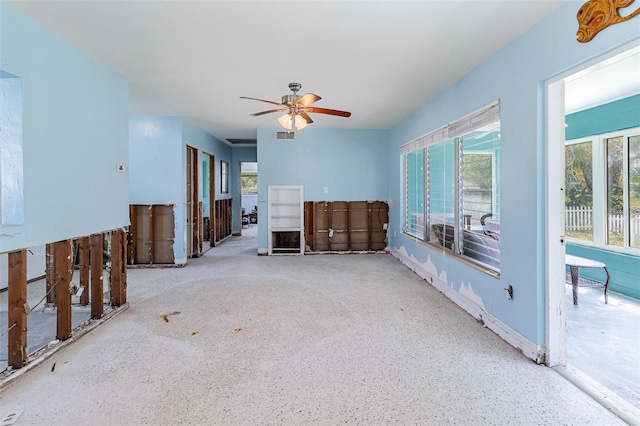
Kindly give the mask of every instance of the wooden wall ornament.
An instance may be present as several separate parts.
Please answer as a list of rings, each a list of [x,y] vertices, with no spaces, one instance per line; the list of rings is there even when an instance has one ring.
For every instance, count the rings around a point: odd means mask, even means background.
[[[582,43],[586,43],[590,41],[602,30],[612,25],[626,21],[640,14],[640,8],[625,17],[621,16],[618,9],[626,7],[632,4],[635,0],[589,0],[581,6],[577,14],[577,19],[579,24],[579,28],[577,32],[577,40]]]

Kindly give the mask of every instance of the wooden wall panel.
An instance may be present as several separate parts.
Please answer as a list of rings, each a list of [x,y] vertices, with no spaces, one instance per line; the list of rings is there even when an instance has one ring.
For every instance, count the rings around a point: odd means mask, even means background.
[[[363,251],[369,250],[369,203],[365,202],[350,202],[349,207],[350,213],[349,217],[350,221],[349,225],[350,241],[350,250]]]
[[[313,202],[304,202],[304,221],[305,243],[311,251],[315,250],[314,237],[313,233],[314,213],[314,207]]]
[[[370,250],[384,250],[387,244],[385,224],[386,226],[389,222],[388,211],[388,204],[383,202],[378,201],[370,203],[370,213],[371,223],[370,228],[371,232],[370,239]]]
[[[175,262],[174,252],[173,248],[175,240],[175,221],[173,205],[152,205],[152,217],[153,243],[153,256],[152,260],[154,264],[171,264]]]
[[[345,251],[350,249],[349,238],[349,203],[345,202],[331,202],[331,231],[329,232],[330,250],[341,251]]]
[[[349,202],[337,201],[339,202],[305,202],[305,235],[307,239],[307,243],[309,251],[375,251],[384,250],[386,246],[386,224],[388,224],[388,206],[386,202],[353,201]]]
[[[132,205],[130,208],[131,233],[134,234],[127,239],[134,245],[127,251],[132,254],[129,263],[136,264],[171,264],[175,262],[173,247],[175,240],[175,226],[174,205]]]
[[[232,199],[214,200],[214,223],[211,225],[214,230],[214,238],[216,244],[230,236],[232,232]]]
[[[150,234],[151,226],[151,205],[132,205],[134,215],[131,219],[133,236],[131,237],[134,244],[134,264],[146,264],[151,263],[152,256],[151,253],[151,238]]]
[[[329,239],[330,215],[329,216],[330,208],[330,203],[323,202],[314,203],[314,228],[312,231],[314,238],[315,251],[326,251],[330,250]]]

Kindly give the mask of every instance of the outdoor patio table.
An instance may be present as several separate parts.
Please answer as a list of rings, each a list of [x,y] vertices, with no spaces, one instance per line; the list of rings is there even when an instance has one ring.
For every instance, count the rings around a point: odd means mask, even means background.
[[[577,256],[567,254],[565,257],[565,264],[570,267],[571,278],[573,293],[573,301],[574,305],[578,305],[579,268],[603,268],[606,274],[606,281],[604,284],[604,291],[605,303],[608,303],[608,287],[610,280],[610,275],[605,263]]]

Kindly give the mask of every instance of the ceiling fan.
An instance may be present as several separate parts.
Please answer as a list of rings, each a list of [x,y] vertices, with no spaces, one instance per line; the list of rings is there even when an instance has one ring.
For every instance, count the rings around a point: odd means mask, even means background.
[[[301,89],[301,83],[290,83],[288,86],[293,93],[282,96],[282,102],[278,102],[249,97],[239,97],[245,99],[255,100],[272,104],[278,106],[278,108],[250,114],[252,116],[258,116],[275,112],[285,111],[284,115],[278,118],[279,124],[286,129],[290,130],[294,127],[299,130],[303,129],[309,124],[314,123],[308,113],[316,113],[332,115],[343,117],[351,117],[350,112],[311,106],[310,105],[322,98],[312,93],[301,96],[296,93]]]

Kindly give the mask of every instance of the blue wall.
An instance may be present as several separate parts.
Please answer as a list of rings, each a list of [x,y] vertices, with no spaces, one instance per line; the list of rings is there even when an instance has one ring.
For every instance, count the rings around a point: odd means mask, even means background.
[[[575,113],[567,115],[565,122],[569,125],[566,129],[566,139],[568,140],[620,130],[631,128],[640,127],[640,94]],[[601,261],[607,264],[611,277],[610,290],[640,299],[640,252],[635,255],[615,252],[602,247],[595,247],[569,243],[567,247],[567,253]],[[596,279],[604,279],[598,271],[586,270],[580,270],[581,274]]]
[[[296,133],[296,141],[275,140],[275,132],[280,129],[258,128],[258,147],[257,152],[259,172],[258,177],[258,224],[267,224],[267,185],[304,185],[304,201],[386,201],[389,191],[388,158],[388,132],[383,130],[354,130],[320,129],[309,127]],[[266,226],[258,226],[258,250],[262,253],[268,250],[268,231]]]
[[[546,305],[544,220],[545,214],[545,145],[544,82],[573,68],[639,38],[637,21],[613,26],[600,33],[588,45],[576,42],[576,13],[582,2],[568,1],[533,27],[405,119],[390,131],[391,142],[388,165],[391,182],[389,200],[391,204],[389,238],[391,247],[406,258],[432,268],[435,275],[470,304],[475,305],[532,343],[542,346],[545,342],[545,313]],[[401,178],[399,146],[495,100],[501,101],[501,156],[499,168],[501,179],[501,273],[498,279],[453,258],[444,256],[441,250],[418,243],[402,234]],[[514,287],[514,300],[506,300],[503,289],[509,285]]]
[[[565,139],[568,140],[625,129],[636,127],[640,126],[640,94],[575,113],[566,115],[565,121],[568,125],[565,131]]]
[[[131,161],[130,183],[131,193],[129,204],[175,204],[175,234],[174,255],[176,264],[187,263],[186,239],[186,145],[198,149],[198,164],[201,177],[202,151],[215,155],[216,184],[215,189],[215,199],[230,199],[233,193],[221,194],[219,174],[221,161],[231,162],[231,147],[201,129],[193,123],[180,117],[152,116],[139,115],[130,117],[129,146]],[[230,167],[230,180],[239,179],[238,174]],[[199,199],[207,188],[203,187],[199,179]]]
[[[0,4],[0,69],[22,79],[22,98],[24,178],[24,221],[22,225],[0,227],[0,252],[9,251],[122,227],[129,224],[128,203],[129,198],[128,177],[129,154],[128,149],[128,84],[123,78],[85,55],[4,4]],[[117,165],[124,165],[125,172],[117,172]]]
[[[130,182],[130,204],[179,204],[182,199],[182,182],[185,174],[181,168],[181,161],[176,160],[182,158],[182,118],[176,117],[142,116],[130,116],[129,122]]]

